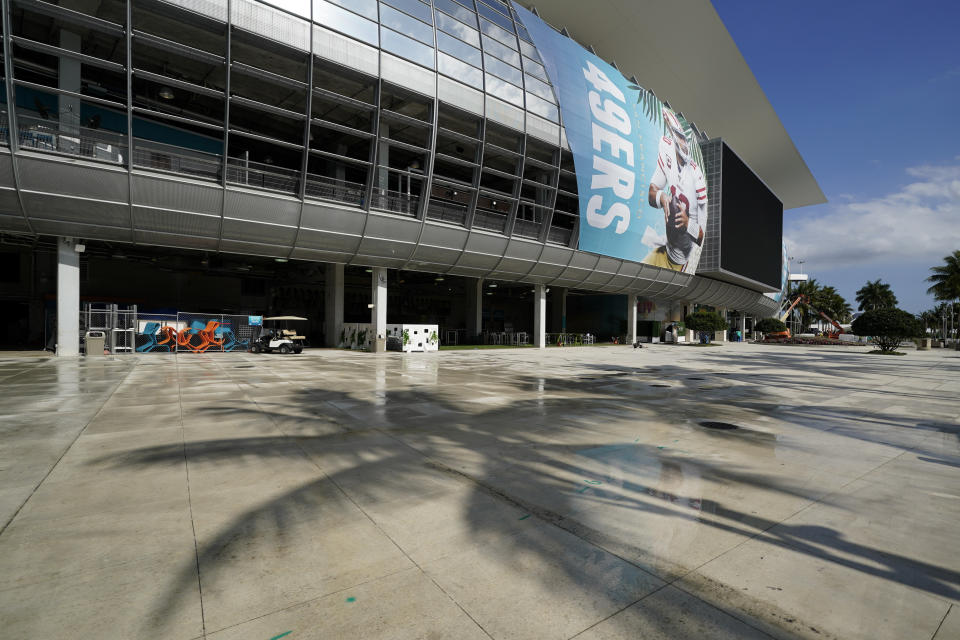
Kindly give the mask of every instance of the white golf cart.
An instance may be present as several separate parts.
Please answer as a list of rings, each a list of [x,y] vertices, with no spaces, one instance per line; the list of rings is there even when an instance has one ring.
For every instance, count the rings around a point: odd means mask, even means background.
[[[306,322],[307,318],[291,316],[264,317],[258,335],[252,340],[250,351],[254,353],[270,353],[277,351],[282,354],[294,353],[298,354],[302,352],[304,345],[305,337],[292,328],[292,322]]]

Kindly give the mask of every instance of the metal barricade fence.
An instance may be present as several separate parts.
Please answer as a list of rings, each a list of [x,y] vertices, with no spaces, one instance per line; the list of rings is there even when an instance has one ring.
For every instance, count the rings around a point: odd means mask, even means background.
[[[176,352],[203,353],[245,351],[249,348],[254,336],[256,328],[250,324],[248,315],[224,314],[208,314],[188,312],[179,312],[176,317],[177,327]]]
[[[112,303],[85,303],[81,309],[79,326],[80,332],[80,341],[86,350],[85,337],[87,331],[101,331],[105,334],[104,349],[111,354],[133,353],[135,349],[135,344],[137,328],[137,305],[120,305]]]
[[[166,314],[138,313],[136,306],[123,307],[113,303],[84,303],[80,315],[80,339],[82,344],[87,331],[103,331],[105,335],[105,350],[111,354],[136,353],[215,353],[247,351],[257,333],[257,327],[250,324],[250,316],[235,314],[212,314],[185,312]]]
[[[140,353],[172,353],[176,351],[177,343],[176,336],[182,327],[178,322],[176,314],[138,314],[137,321],[137,332],[135,336],[135,352]]]

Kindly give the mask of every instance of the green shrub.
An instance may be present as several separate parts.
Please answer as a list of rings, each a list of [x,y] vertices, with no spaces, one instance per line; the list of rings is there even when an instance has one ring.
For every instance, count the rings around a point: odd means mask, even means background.
[[[871,337],[882,353],[889,353],[894,351],[905,341],[922,336],[923,330],[919,321],[910,313],[900,309],[892,308],[881,308],[865,312],[852,323],[852,330],[855,335]]]
[[[768,318],[764,318],[760,320],[755,324],[754,329],[762,333],[775,333],[787,331],[787,328],[785,324],[777,318],[770,317]]]
[[[701,342],[709,343],[711,334],[717,331],[722,331],[728,329],[728,324],[724,318],[718,313],[710,311],[698,311],[687,316],[684,320],[687,329],[700,333]]]

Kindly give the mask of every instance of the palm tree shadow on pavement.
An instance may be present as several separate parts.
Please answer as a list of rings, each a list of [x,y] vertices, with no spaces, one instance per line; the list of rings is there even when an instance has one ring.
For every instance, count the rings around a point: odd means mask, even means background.
[[[827,526],[786,524],[710,494],[716,486],[748,487],[803,504],[815,500],[830,504],[822,489],[775,472],[763,458],[792,445],[748,426],[725,435],[692,427],[694,419],[739,406],[742,417],[771,416],[779,399],[753,387],[701,389],[702,372],[671,365],[653,373],[638,369],[607,367],[575,377],[555,375],[501,379],[508,392],[489,404],[442,389],[389,389],[372,395],[310,384],[278,403],[260,402],[256,408],[210,407],[205,414],[216,423],[227,424],[246,415],[268,418],[281,434],[190,439],[187,443],[140,448],[105,457],[118,467],[149,467],[187,458],[190,467],[306,461],[317,467],[313,479],[293,484],[234,511],[198,541],[197,562],[181,566],[151,617],[174,617],[197,581],[227,573],[252,538],[281,549],[309,528],[346,526],[368,520],[403,549],[403,520],[390,510],[395,500],[417,500],[421,491],[458,496],[458,529],[479,548],[478,558],[508,573],[517,562],[545,569],[546,588],[560,575],[578,590],[596,592],[610,615],[648,597],[656,606],[644,607],[644,623],[668,636],[681,613],[691,625],[699,614],[704,625],[717,616],[714,606],[739,616],[718,601],[695,607],[696,600],[665,600],[656,594],[696,568],[663,541],[639,544],[621,528],[656,521],[679,540],[694,530],[729,536],[731,546],[749,538],[945,598],[960,599],[960,573],[848,540],[843,533]],[[761,461],[760,465],[686,452],[626,435],[648,431],[680,438],[701,451],[730,443]],[[793,616],[759,600],[753,610],[769,611],[763,620],[786,639],[805,629]],[[311,420],[302,407],[315,404],[319,394],[330,414],[318,433],[311,433]],[[696,395],[696,407],[679,411],[678,394]],[[669,394],[651,385],[655,380],[671,380]],[[615,616],[608,624],[630,624],[631,616]],[[314,587],[311,597],[323,595],[323,587]]]

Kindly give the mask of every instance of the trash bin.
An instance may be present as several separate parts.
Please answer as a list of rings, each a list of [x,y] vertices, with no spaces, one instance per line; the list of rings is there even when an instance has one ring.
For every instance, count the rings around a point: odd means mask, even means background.
[[[372,351],[376,353],[381,353],[387,351],[387,339],[378,337],[373,340],[373,347]]]
[[[85,335],[85,354],[88,356],[101,356],[104,354],[105,342],[105,331],[87,331]]]

